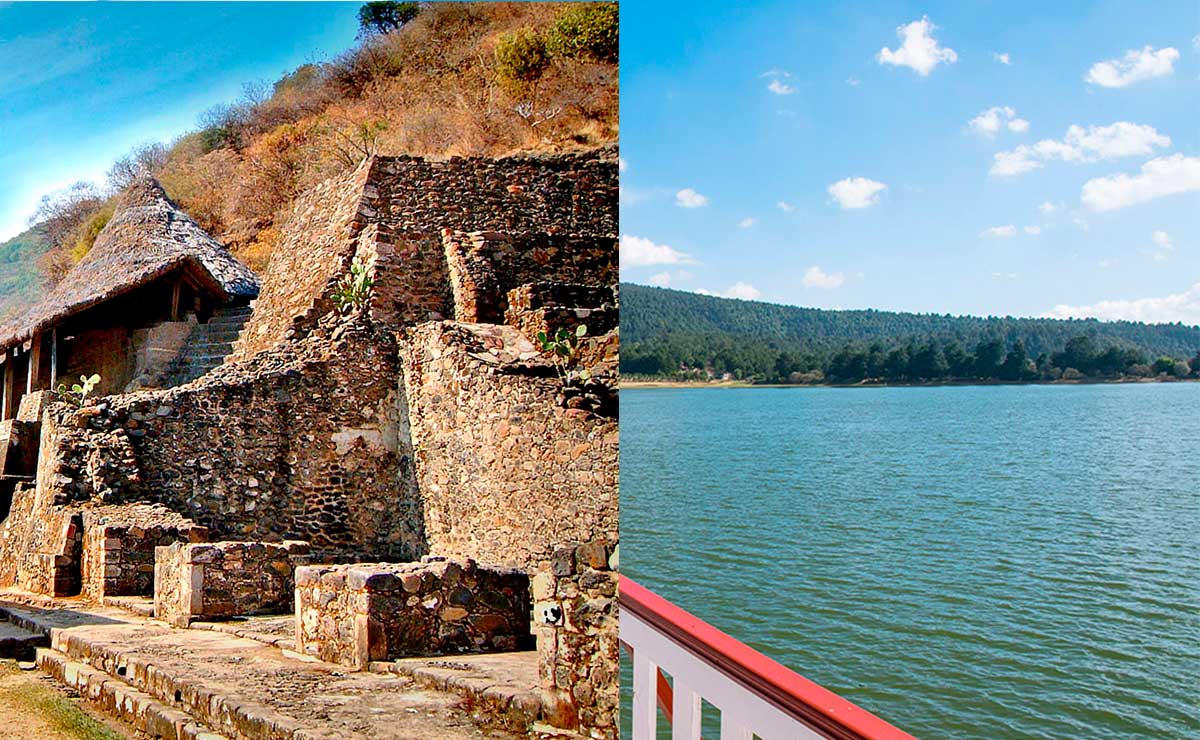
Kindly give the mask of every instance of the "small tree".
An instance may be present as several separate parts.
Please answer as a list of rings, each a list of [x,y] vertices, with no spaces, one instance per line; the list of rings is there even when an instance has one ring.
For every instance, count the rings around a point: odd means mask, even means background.
[[[515,97],[531,97],[536,90],[537,84],[551,64],[551,56],[547,46],[545,37],[531,28],[524,28],[504,36],[496,47],[495,54],[501,83]]]
[[[539,111],[537,101],[539,83],[553,60],[544,36],[530,28],[525,28],[504,36],[500,41],[495,52],[499,82],[506,92],[519,101],[513,110],[531,126],[535,127],[557,116],[561,111],[561,106]]]
[[[359,10],[358,17],[361,35],[369,35],[384,34],[397,30],[415,18],[421,9],[418,2],[373,1],[365,3]]]
[[[80,376],[80,382],[72,385],[69,390],[65,384],[60,384],[55,392],[58,399],[78,408],[83,406],[92,392],[100,382],[101,377],[98,373],[91,376]]]

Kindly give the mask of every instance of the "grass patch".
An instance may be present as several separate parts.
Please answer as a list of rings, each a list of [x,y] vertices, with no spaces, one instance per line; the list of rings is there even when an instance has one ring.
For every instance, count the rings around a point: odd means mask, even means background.
[[[87,714],[65,695],[43,684],[31,675],[27,680],[14,662],[0,660],[0,716],[5,718],[4,725],[11,725],[14,719],[19,729],[23,716],[50,727],[62,737],[80,740],[126,740],[125,737]]]

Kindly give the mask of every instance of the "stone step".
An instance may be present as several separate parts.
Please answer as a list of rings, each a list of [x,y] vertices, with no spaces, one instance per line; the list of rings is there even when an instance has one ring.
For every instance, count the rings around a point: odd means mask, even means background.
[[[188,351],[188,353],[197,356],[206,356],[219,355],[222,357],[227,356],[232,350],[232,345],[225,343],[203,343],[205,344],[193,345]]]
[[[273,740],[277,738],[309,738],[308,730],[291,718],[282,716],[263,706],[241,700],[237,696],[213,691],[201,681],[183,677],[151,662],[143,656],[126,653],[110,645],[88,639],[83,635],[54,630],[51,651],[61,654],[70,662],[84,666],[152,699],[177,707],[180,713],[202,718],[238,740]]]
[[[227,355],[223,354],[188,354],[182,356],[183,362],[195,365],[206,365],[210,364],[214,367],[222,363],[222,362]]]
[[[149,699],[167,709],[190,716],[189,720],[173,714],[172,727],[206,726],[232,740],[339,740],[352,737],[393,738],[438,738],[442,740],[516,740],[529,734],[512,730],[455,693],[427,688],[400,672],[356,673],[259,642],[219,632],[173,628],[115,609],[71,602],[64,608],[25,607],[0,596],[0,613],[34,624],[51,635],[51,647],[38,660],[49,673],[59,672],[66,678],[69,663],[76,683],[99,695],[122,696],[122,706],[144,706]],[[532,658],[519,685],[536,683],[536,658]],[[162,737],[193,740],[215,740],[216,736],[168,734],[163,727]],[[491,679],[480,690],[499,682]]]
[[[46,635],[27,629],[23,626],[6,621],[0,621],[0,659],[6,659],[22,661],[33,660],[37,648],[49,645],[49,641]]]
[[[125,722],[152,738],[163,738],[167,740],[226,740],[225,736],[210,731],[184,712],[166,705],[123,681],[80,662],[74,661],[59,651],[47,648],[38,648],[36,658],[38,668],[61,684],[77,692],[90,703],[107,714]]]

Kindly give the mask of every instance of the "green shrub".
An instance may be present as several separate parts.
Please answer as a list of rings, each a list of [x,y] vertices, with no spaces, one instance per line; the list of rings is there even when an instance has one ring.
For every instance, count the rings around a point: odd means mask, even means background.
[[[551,56],[544,36],[530,28],[525,28],[502,37],[497,47],[495,53],[499,78],[503,86],[516,97],[521,97],[531,94],[540,79],[551,63]]]
[[[552,335],[544,331],[537,332],[536,338],[542,350],[551,355],[558,375],[565,381],[570,381],[576,379],[586,380],[590,376],[586,370],[575,371],[575,367],[578,363],[578,352],[579,344],[587,333],[587,327],[581,324],[576,327],[574,331],[561,327]]]
[[[332,296],[333,301],[338,310],[345,312],[363,309],[368,305],[374,285],[374,279],[371,274],[373,265],[355,257],[351,265],[350,270],[339,282]]]
[[[612,63],[617,62],[619,51],[619,12],[617,3],[588,3],[574,5],[563,12],[547,35],[547,48],[553,56],[579,60]]]
[[[101,376],[97,373],[90,376],[80,376],[80,383],[74,384],[68,389],[65,384],[60,384],[55,392],[58,399],[77,407],[82,407],[101,380]]]

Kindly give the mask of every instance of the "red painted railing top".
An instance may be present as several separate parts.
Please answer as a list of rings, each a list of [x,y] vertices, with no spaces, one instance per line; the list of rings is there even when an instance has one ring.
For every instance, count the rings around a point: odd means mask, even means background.
[[[809,680],[666,600],[626,576],[621,576],[619,599],[620,605],[690,652],[813,729],[838,740],[916,740],[913,736],[897,728],[831,691]]]

